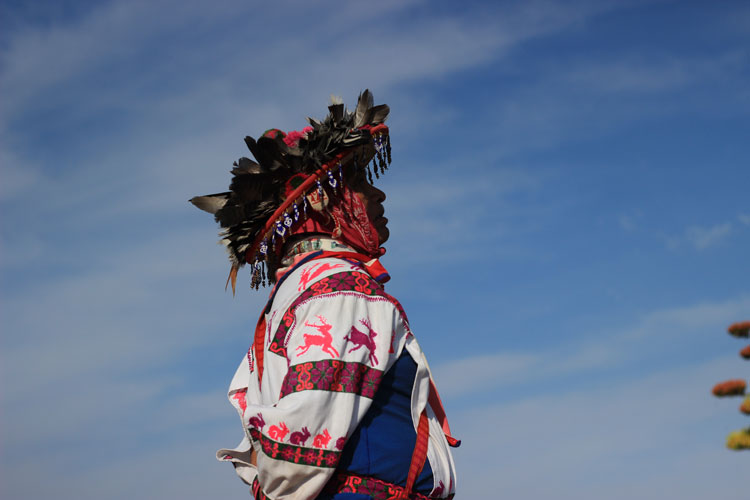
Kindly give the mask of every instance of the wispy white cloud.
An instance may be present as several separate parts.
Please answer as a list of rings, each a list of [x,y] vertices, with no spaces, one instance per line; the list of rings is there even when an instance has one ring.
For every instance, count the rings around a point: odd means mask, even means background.
[[[728,237],[732,230],[732,223],[728,222],[708,227],[698,226],[692,226],[687,228],[685,236],[689,243],[699,250],[703,250],[721,243]]]
[[[583,85],[600,92],[617,93],[629,92],[660,93],[676,90],[691,85],[705,83],[730,76],[739,76],[742,70],[745,54],[740,51],[729,51],[718,57],[683,57],[665,56],[657,54],[639,55],[638,57],[626,56],[614,61],[610,59],[596,63],[588,62],[582,65],[569,67],[560,77],[577,86]]]
[[[578,374],[585,374],[605,380],[624,366],[644,363],[646,358],[671,357],[676,343],[696,344],[706,337],[706,332],[721,333],[725,327],[750,310],[750,297],[744,296],[720,302],[705,302],[653,311],[644,315],[632,324],[619,326],[613,325],[603,326],[605,334],[600,330],[576,337],[572,332],[560,332],[561,336],[577,340],[551,348],[541,348],[530,352],[502,352],[486,354],[454,360],[434,366],[435,377],[440,383],[441,392],[450,397],[456,397],[474,392],[485,392],[513,384],[519,385]],[[535,335],[532,327],[525,335]]]
[[[625,214],[621,214],[618,219],[619,224],[621,228],[625,231],[630,232],[636,229],[636,224],[635,219],[633,216]]]
[[[634,495],[648,499],[663,498],[665,491],[681,498],[700,499],[715,495],[736,500],[742,496],[742,465],[732,453],[723,449],[723,438],[730,429],[733,408],[710,396],[710,386],[726,373],[728,358],[719,358],[702,364],[647,373],[612,383],[597,385],[586,391],[575,390],[546,392],[541,388],[537,394],[500,405],[490,404],[451,413],[454,433],[464,440],[456,454],[461,473],[461,492],[469,498],[489,498],[498,491],[515,498],[539,498],[553,494],[558,498],[630,498]],[[698,436],[694,430],[706,422],[715,430]],[[716,475],[724,479],[717,483]]]
[[[750,214],[740,214],[739,216],[738,214],[738,219],[743,225],[750,226]]]

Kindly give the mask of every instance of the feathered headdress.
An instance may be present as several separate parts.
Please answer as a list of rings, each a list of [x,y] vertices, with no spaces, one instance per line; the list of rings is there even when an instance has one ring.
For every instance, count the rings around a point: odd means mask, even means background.
[[[322,122],[308,117],[310,125],[303,130],[285,133],[277,129],[267,130],[257,141],[251,137],[245,137],[245,142],[256,161],[244,157],[235,162],[228,192],[194,197],[189,201],[199,208],[213,214],[222,228],[220,235],[227,248],[232,266],[228,280],[234,289],[238,270],[247,262],[252,265],[252,287],[257,289],[262,283],[274,281],[269,270],[275,265],[276,253],[296,226],[306,220],[308,209],[324,211],[333,197],[339,196],[344,181],[343,168],[365,169],[369,179],[384,172],[392,160],[388,128],[384,123],[389,111],[388,105],[373,106],[373,96],[367,89],[360,94],[355,112],[346,111],[343,103],[335,103],[329,106],[329,114]]]

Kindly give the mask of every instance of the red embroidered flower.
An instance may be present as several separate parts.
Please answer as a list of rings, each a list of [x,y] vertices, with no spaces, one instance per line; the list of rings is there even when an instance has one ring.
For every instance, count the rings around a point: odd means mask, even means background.
[[[365,373],[361,391],[361,395],[369,398],[373,398],[378,388],[381,377],[381,373],[376,370],[369,370]]]
[[[283,380],[280,393],[280,397],[284,397],[284,396],[295,392],[294,389],[298,382],[298,374],[296,370],[292,367],[294,369],[290,369]]]
[[[337,464],[338,460],[338,456],[333,453],[329,453],[324,456],[324,461],[328,467],[333,467]]]
[[[288,447],[286,447],[281,451],[281,455],[284,460],[289,461],[293,461],[294,457],[294,450]]]
[[[329,390],[333,381],[336,370],[335,369],[332,362],[336,360],[329,361],[320,361],[316,363],[314,368],[311,373],[314,381],[318,389],[323,390]]]
[[[261,445],[263,450],[267,455],[271,455],[272,443],[265,439],[261,441]]]
[[[361,376],[361,365],[350,363],[343,368],[341,379],[341,386],[342,392],[355,393],[359,387]]]
[[[319,462],[319,453],[314,450],[309,450],[308,452],[303,455],[303,459],[306,464],[313,465],[317,465]]]

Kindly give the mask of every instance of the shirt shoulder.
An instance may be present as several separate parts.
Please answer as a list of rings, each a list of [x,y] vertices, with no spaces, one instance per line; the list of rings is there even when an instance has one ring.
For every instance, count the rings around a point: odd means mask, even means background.
[[[309,319],[323,316],[327,318],[336,318],[341,324],[348,323],[355,324],[360,317],[381,318],[391,318],[409,333],[408,321],[401,305],[383,289],[382,285],[372,278],[361,264],[335,258],[316,260],[303,265],[291,272],[281,284],[274,300],[268,316],[271,327],[268,338],[270,351],[285,356],[294,328]]]

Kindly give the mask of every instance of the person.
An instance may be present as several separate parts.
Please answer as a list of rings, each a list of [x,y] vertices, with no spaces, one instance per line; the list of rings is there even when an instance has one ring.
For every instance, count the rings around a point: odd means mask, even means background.
[[[255,498],[343,500],[453,498],[457,478],[450,447],[460,444],[452,436],[424,355],[400,303],[383,289],[389,276],[379,261],[389,234],[383,206],[386,195],[373,185],[373,174],[378,178],[391,164],[390,132],[384,122],[390,110],[386,105],[373,106],[372,94],[366,89],[359,97],[355,111],[350,113],[341,102],[333,103],[324,121],[309,119],[311,126],[288,134],[273,128],[256,140],[247,136],[245,141],[256,161],[243,157],[235,163],[229,192],[191,198],[194,205],[215,215],[232,264],[227,284],[235,289],[238,269],[246,263],[251,267],[251,287],[272,286],[271,294],[258,322],[251,347],[244,356],[230,384],[228,396],[241,417],[244,436],[238,448],[218,450],[216,458],[233,463],[238,476],[250,486]]]

